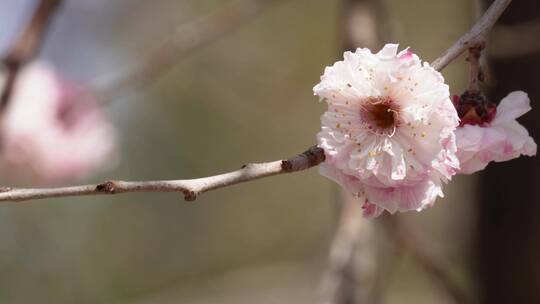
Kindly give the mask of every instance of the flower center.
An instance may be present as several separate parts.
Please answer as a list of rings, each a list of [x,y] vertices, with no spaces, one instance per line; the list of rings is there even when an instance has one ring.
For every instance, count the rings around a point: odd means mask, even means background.
[[[361,112],[362,119],[369,129],[377,133],[389,135],[393,134],[398,124],[398,111],[397,106],[390,98],[374,97],[370,97],[363,105]]]
[[[466,124],[484,126],[488,126],[494,118],[496,114],[496,105],[493,103],[487,100],[485,96],[479,93],[466,91],[460,96],[454,95],[452,99],[458,113],[460,120],[460,127]]]
[[[380,128],[385,129],[389,128],[393,126],[395,122],[395,112],[391,108],[391,107],[385,104],[377,104],[372,106],[369,112],[373,122],[376,126]]]

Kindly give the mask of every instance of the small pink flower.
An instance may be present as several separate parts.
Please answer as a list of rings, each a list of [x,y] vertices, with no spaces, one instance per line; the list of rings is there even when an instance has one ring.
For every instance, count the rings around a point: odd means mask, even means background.
[[[377,55],[366,49],[358,49],[354,52],[344,52],[344,60],[326,68],[319,84],[314,87],[315,94],[328,103],[328,109],[321,117],[322,129],[317,136],[319,145],[325,150],[326,161],[320,168],[322,174],[334,180],[356,195],[367,198],[366,215],[377,216],[383,209],[393,213],[397,211],[420,210],[432,204],[437,196],[442,196],[442,182],[450,179],[460,166],[457,158],[454,132],[459,123],[456,110],[449,97],[449,90],[441,74],[426,63],[422,64],[418,56],[407,50],[398,53],[397,44],[387,44]]]
[[[461,127],[456,130],[457,143],[458,149],[457,155],[461,163],[461,168],[459,173],[470,174],[476,172],[485,168],[490,161],[501,162],[516,158],[522,155],[532,156],[536,155],[537,145],[524,127],[515,120],[530,110],[530,101],[526,93],[521,91],[515,91],[502,99],[491,118],[486,115],[484,120],[479,122],[481,115],[476,115],[477,112],[488,113],[483,106],[477,107],[467,112],[470,121],[474,121],[475,123],[466,123]],[[488,110],[494,107],[487,105]]]
[[[62,79],[49,67],[41,64],[34,64],[22,70],[1,124],[1,153],[3,165],[11,177],[30,179],[39,184],[54,184],[84,177],[96,170],[115,162],[116,135],[114,127],[107,121],[92,95],[76,85]]]

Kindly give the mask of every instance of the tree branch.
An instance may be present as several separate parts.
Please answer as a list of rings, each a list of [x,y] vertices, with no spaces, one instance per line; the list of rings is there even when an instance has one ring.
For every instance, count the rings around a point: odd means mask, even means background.
[[[176,192],[183,193],[186,201],[194,201],[200,193],[270,176],[301,171],[318,165],[324,161],[325,157],[323,149],[313,146],[304,152],[289,159],[262,163],[255,163],[244,165],[241,169],[223,174],[195,179],[181,180],[139,181],[118,181],[112,180],[99,184],[52,188],[6,188],[0,189],[0,202],[13,201],[24,201],[34,199],[41,199],[72,196],[84,196],[106,194],[114,194],[134,192]]]
[[[138,181],[108,181],[101,184],[51,188],[0,188],[0,201],[20,201],[58,197],[124,193],[131,192],[180,192],[184,194],[186,200],[194,200],[200,193],[248,181],[279,174],[301,171],[317,165],[324,161],[324,151],[317,147],[312,147],[305,152],[287,160],[247,165],[239,170],[219,175],[189,180]],[[39,48],[43,35],[53,13],[60,4],[62,0],[42,0],[32,20],[23,34],[4,61],[7,65],[11,64],[16,67],[12,77],[14,82],[19,67],[33,57]],[[262,8],[262,2],[267,3],[272,0],[254,0],[251,5],[243,6],[237,4],[232,7],[232,11],[221,12],[202,19],[199,25],[207,30],[200,31],[206,35],[196,43],[181,47],[186,53],[198,46],[204,44],[238,26],[248,16],[256,15]],[[437,70],[441,70],[462,52],[477,43],[479,37],[489,31],[502,12],[512,0],[496,0],[476,24],[449,49],[432,64]],[[149,64],[140,71],[154,71],[153,64]],[[174,54],[168,48],[164,48],[168,55]],[[170,58],[159,62],[158,66],[167,62]],[[224,24],[234,25],[236,26],[223,26]],[[139,79],[138,75],[132,79]]]
[[[56,11],[61,4],[62,0],[42,0],[39,4],[28,23],[6,55],[2,60],[2,63],[7,70],[6,83],[0,95],[0,111],[5,109],[13,92],[19,72],[27,63],[33,59],[38,52],[42,44],[44,36]]]
[[[468,49],[474,47],[483,42],[483,38],[485,35],[493,26],[512,0],[495,0],[488,9],[482,16],[473,26],[472,28],[461,37],[447,50],[430,64],[436,70],[440,71],[446,67],[449,63],[457,58],[461,54]]]
[[[329,256],[328,269],[321,286],[321,295],[320,304],[364,303],[368,301],[372,295],[372,290],[375,284],[374,276],[377,271],[377,261],[373,222],[369,219],[363,217],[362,201],[366,198],[353,198],[348,194],[344,194],[348,196],[344,198],[341,213],[336,231],[331,246]]]
[[[484,81],[484,74],[480,62],[481,53],[485,46],[484,41],[476,46],[469,49],[467,59],[466,59],[469,63],[469,81],[468,92],[478,94],[480,91],[480,83]]]

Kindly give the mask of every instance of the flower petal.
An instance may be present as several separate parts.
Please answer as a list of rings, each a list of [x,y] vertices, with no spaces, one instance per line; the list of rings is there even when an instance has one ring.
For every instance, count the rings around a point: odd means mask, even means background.
[[[501,101],[497,108],[497,113],[491,125],[495,125],[511,121],[521,116],[526,113],[531,109],[530,104],[530,100],[526,92],[520,91],[515,91],[510,93],[504,98]]]

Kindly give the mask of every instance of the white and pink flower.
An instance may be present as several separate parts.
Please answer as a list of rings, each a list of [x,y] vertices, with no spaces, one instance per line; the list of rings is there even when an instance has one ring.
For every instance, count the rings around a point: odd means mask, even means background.
[[[319,146],[325,150],[326,160],[321,166],[320,173],[337,182],[356,195],[367,198],[364,206],[365,216],[378,216],[384,209],[392,213],[397,211],[420,210],[432,204],[438,196],[443,196],[442,182],[450,179],[460,169],[457,157],[454,132],[459,123],[457,113],[449,97],[449,90],[441,74],[407,50],[398,53],[398,44],[388,44],[379,52],[374,54],[368,49],[358,49],[354,52],[344,52],[344,59],[325,69],[321,82],[314,87],[314,93],[327,102],[328,110],[321,116],[322,128],[317,137]]]
[[[462,126],[456,130],[456,137],[458,150],[457,155],[461,163],[461,168],[459,173],[470,174],[483,169],[492,161],[499,162],[510,160],[523,155],[532,156],[536,155],[537,145],[524,127],[515,120],[530,110],[530,101],[526,93],[521,91],[516,91],[503,98],[497,107],[485,101],[481,103],[471,99],[469,95],[465,95],[455,100],[457,108],[462,112]]]
[[[59,77],[50,67],[40,64],[32,64],[21,72],[9,104],[1,122],[1,151],[3,171],[9,173],[11,177],[29,179],[38,184],[53,184],[87,176],[96,170],[109,165],[115,161],[116,136],[114,128],[105,117],[91,94],[80,87]]]

